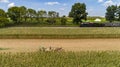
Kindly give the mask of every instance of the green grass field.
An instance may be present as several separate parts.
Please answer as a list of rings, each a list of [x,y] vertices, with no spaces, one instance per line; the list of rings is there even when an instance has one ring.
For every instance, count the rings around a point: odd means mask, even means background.
[[[8,28],[2,28],[1,27],[0,32],[1,30],[0,35],[4,34],[2,35],[8,35],[8,34],[12,35],[17,34],[21,34],[26,35],[26,34],[30,35],[28,34],[35,35],[33,34],[39,35],[44,34],[48,34],[53,35],[51,34],[64,35],[72,35],[87,34],[120,34],[120,28],[118,27],[108,27],[110,28],[106,27],[97,27],[99,28],[95,27],[90,27],[86,28],[85,26],[85,28],[81,27],[10,27]]]
[[[0,38],[42,38],[40,39],[45,38],[120,38],[120,28],[118,27],[96,27],[88,28],[72,27],[10,27],[8,28],[1,28],[0,31]]]
[[[120,65],[120,52],[105,51],[103,52],[41,52],[37,51],[39,52],[22,53],[12,53],[14,54],[8,53],[0,53],[0,67],[119,67]]]

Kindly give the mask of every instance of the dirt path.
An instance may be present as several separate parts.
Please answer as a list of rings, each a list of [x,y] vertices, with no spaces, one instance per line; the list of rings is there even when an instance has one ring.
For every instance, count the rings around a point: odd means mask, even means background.
[[[91,50],[96,50],[94,51],[99,50],[120,50],[120,39],[0,39],[0,48],[11,48],[8,50],[1,50],[1,52],[7,51],[8,52],[16,52],[31,51],[35,51],[39,49],[41,47],[50,47],[48,46],[55,47],[62,47],[66,50],[75,51],[79,51],[84,50],[82,51]]]

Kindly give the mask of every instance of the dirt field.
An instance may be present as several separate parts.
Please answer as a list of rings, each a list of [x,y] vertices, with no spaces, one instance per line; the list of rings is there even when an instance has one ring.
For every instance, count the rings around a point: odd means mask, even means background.
[[[120,50],[120,39],[0,39],[0,48],[10,48],[7,50],[1,50],[1,52],[18,52],[31,51],[35,51],[39,49],[41,47],[50,47],[48,46],[55,47],[61,47],[66,50],[71,51],[82,51],[93,50],[97,51],[98,50]]]

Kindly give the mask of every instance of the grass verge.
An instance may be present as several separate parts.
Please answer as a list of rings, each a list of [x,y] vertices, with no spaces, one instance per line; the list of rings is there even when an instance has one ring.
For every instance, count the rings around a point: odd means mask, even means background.
[[[94,51],[88,52],[90,51],[84,52],[41,52],[37,51],[39,52],[22,53],[17,53],[13,54],[9,53],[1,53],[0,56],[0,66],[3,67],[119,67],[120,65],[120,52],[115,51],[111,51],[95,52]]]

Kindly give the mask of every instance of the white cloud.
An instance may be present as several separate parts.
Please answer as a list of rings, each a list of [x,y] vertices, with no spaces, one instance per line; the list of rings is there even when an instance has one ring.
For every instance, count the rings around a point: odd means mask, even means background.
[[[108,6],[117,4],[111,0],[106,0],[108,1],[104,2],[104,6],[108,7]]]
[[[60,10],[64,11],[66,9],[64,8],[60,8]]]
[[[106,7],[113,5],[120,5],[120,0],[98,0],[99,3],[103,3],[101,4],[104,5]]]
[[[8,5],[9,9],[10,7],[14,7],[15,5],[15,3],[9,3]]]
[[[9,0],[0,0],[1,3],[9,3]]]
[[[120,6],[120,2],[116,5]]]
[[[103,2],[103,0],[98,0],[98,2]]]
[[[61,3],[57,2],[47,2],[44,4],[49,5],[59,5]]]

